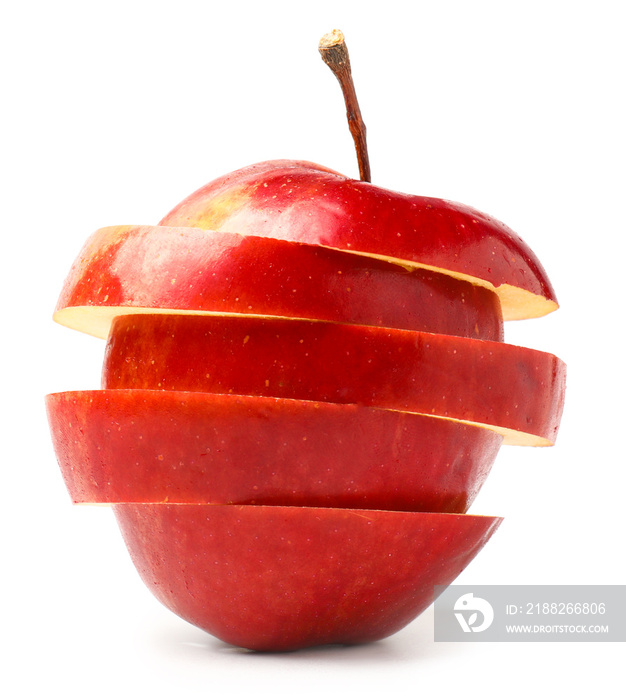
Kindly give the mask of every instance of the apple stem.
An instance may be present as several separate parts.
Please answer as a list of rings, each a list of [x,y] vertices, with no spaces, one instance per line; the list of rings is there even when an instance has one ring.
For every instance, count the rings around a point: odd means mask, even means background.
[[[319,50],[323,60],[330,68],[340,83],[347,110],[348,123],[355,145],[361,181],[371,182],[371,174],[366,139],[366,127],[363,121],[352,76],[349,56],[343,33],[336,29],[323,36],[319,43]]]

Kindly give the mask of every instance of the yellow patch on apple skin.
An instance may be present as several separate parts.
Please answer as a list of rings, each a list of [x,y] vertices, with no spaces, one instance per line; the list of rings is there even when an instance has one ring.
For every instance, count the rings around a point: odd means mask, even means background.
[[[225,222],[237,213],[245,203],[249,202],[251,191],[249,186],[231,187],[225,192],[212,195],[210,206],[205,204],[201,207],[197,207],[197,201],[193,196],[184,202],[175,210],[177,219],[183,221],[189,226],[209,230],[219,230]],[[198,192],[198,199],[202,199],[202,195]]]
[[[130,230],[142,227],[134,225],[116,225],[101,228],[94,232],[86,241],[75,263],[75,267],[85,261],[91,261],[98,258],[102,258],[106,256],[108,250],[116,245],[120,239],[124,238]]]

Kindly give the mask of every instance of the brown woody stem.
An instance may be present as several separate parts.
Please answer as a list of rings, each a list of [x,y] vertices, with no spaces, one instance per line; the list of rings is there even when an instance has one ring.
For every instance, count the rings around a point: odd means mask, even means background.
[[[351,73],[350,59],[343,34],[340,30],[335,30],[323,36],[319,44],[319,50],[323,60],[330,68],[339,81],[344,97],[347,110],[348,125],[355,144],[361,181],[371,182],[371,176],[366,139],[366,127],[362,118]]]

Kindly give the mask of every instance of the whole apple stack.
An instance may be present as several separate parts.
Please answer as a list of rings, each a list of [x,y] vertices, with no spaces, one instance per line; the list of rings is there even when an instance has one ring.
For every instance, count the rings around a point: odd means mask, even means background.
[[[371,184],[365,134],[342,34],[336,31],[322,38],[319,51],[342,85],[362,178],[356,181],[309,162],[275,161],[253,165],[211,182],[178,205],[156,226],[115,226],[93,233],[70,270],[53,318],[60,323],[107,340],[101,390],[49,394],[46,403],[57,458],[73,502],[112,504],[135,567],[156,597],[181,617],[230,643],[257,650],[284,650],[329,643],[359,643],[383,638],[402,628],[433,602],[435,585],[449,585],[495,532],[501,518],[466,514],[503,444],[551,445],[556,437],[564,398],[565,366],[553,355],[503,343],[503,320],[542,316],[557,308],[554,292],[540,263],[522,240],[503,224],[468,207],[442,200],[395,193]]]

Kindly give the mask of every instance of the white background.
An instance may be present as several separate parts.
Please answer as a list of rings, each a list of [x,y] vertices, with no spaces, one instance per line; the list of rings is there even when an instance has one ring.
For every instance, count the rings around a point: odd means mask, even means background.
[[[366,647],[261,655],[231,649],[177,618],[155,601],[135,573],[109,510],[70,504],[52,452],[43,406],[45,392],[98,387],[103,342],[54,325],[50,317],[64,277],[87,235],[106,224],[154,224],[178,201],[209,180],[246,164],[277,158],[306,158],[358,177],[339,86],[316,52],[320,35],[338,26],[346,35],[369,139],[373,182],[387,188],[462,201],[502,219],[520,234],[541,258],[557,290],[562,309],[544,319],[507,324],[505,340],[553,352],[569,363],[568,398],[556,448],[504,448],[472,512],[506,517],[503,526],[458,581],[479,584],[625,584],[623,503],[625,494],[623,293],[625,241],[624,48],[619,2],[444,0],[437,2],[245,2],[109,0],[105,3],[24,1],[4,5],[0,26],[2,255],[2,577],[2,683],[7,698],[43,697],[60,690],[65,698],[225,698],[237,693],[276,698],[408,697],[469,698],[566,697],[574,692],[612,699],[622,691],[623,643],[434,644],[432,609],[391,639]]]

